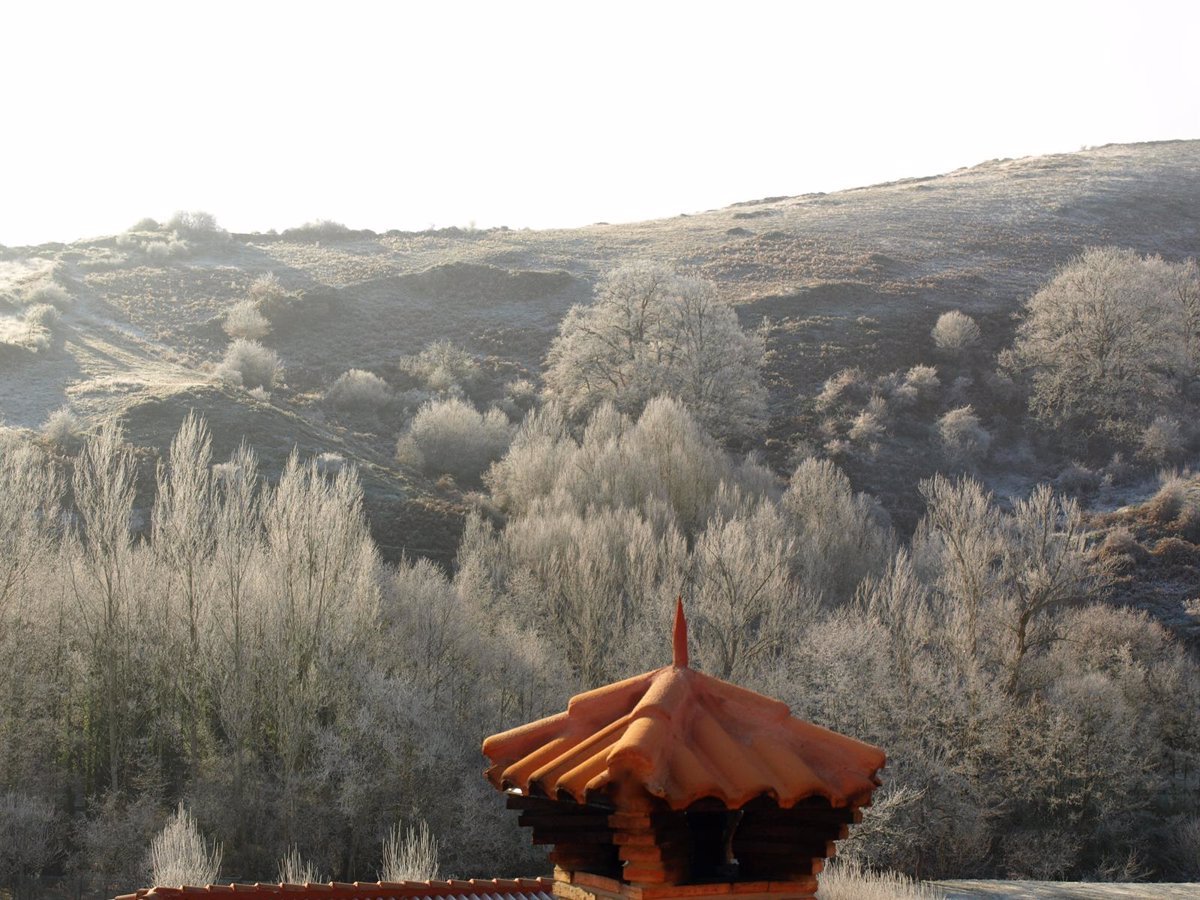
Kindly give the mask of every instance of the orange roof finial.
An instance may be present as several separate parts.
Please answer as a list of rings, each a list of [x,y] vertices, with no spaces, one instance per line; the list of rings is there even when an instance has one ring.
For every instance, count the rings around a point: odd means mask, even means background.
[[[687,625],[682,603],[682,595],[678,595],[673,634],[673,665],[678,668],[687,668],[689,660],[688,654]]]

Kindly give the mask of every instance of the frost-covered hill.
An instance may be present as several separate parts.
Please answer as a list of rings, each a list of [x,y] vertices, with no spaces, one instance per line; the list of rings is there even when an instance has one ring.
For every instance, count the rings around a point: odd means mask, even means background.
[[[395,440],[411,410],[398,400],[372,416],[343,416],[322,402],[323,391],[347,368],[367,369],[402,390],[404,359],[436,339],[450,339],[480,358],[483,376],[471,396],[481,406],[500,398],[504,383],[537,376],[547,346],[568,307],[587,300],[598,274],[628,260],[666,262],[714,281],[748,326],[769,323],[771,424],[761,448],[780,470],[814,422],[812,398],[829,375],[854,364],[879,372],[915,365],[929,356],[928,332],[940,312],[956,307],[972,314],[983,328],[984,351],[992,355],[1012,339],[1014,311],[1057,266],[1089,245],[1115,244],[1175,259],[1200,252],[1200,141],[1111,146],[1055,156],[989,162],[947,174],[829,194],[773,198],[666,220],[553,231],[471,230],[375,234],[320,226],[278,235],[173,234],[145,222],[123,235],[65,244],[0,249],[0,424],[35,429],[66,404],[86,428],[116,415],[128,421],[132,438],[160,451],[190,407],[217,421],[218,453],[246,438],[263,452],[267,470],[277,469],[294,443],[305,453],[334,452],[363,465],[376,536],[390,555],[406,550],[448,560],[453,553],[466,485],[438,484],[393,462]],[[213,371],[228,343],[221,318],[268,271],[290,292],[290,301],[271,312],[272,333],[263,341],[283,359],[283,383],[259,397],[219,385]],[[62,317],[51,339],[33,334],[21,317],[39,286],[49,286]],[[880,494],[902,526],[914,516],[911,485],[883,485],[876,473],[851,471],[859,485]]]

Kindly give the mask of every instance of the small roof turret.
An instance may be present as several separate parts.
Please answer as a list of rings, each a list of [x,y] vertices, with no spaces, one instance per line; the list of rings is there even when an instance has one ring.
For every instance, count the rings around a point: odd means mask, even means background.
[[[487,738],[482,750],[492,763],[485,773],[495,787],[511,792],[510,805],[525,810],[521,823],[534,826],[535,842],[560,845],[553,858],[564,867],[645,884],[690,883],[701,871],[709,881],[714,873],[735,871],[740,861],[759,876],[775,879],[813,875],[850,823],[860,820],[859,808],[869,805],[887,757],[881,749],[794,717],[786,704],[688,667],[687,625],[681,599],[676,605],[672,664],[572,697],[565,712]],[[569,819],[572,814],[589,817],[586,847],[578,841],[584,819]],[[724,857],[714,862],[697,856],[700,847]],[[606,828],[615,853],[601,852]],[[795,862],[799,855],[815,861],[801,871]]]

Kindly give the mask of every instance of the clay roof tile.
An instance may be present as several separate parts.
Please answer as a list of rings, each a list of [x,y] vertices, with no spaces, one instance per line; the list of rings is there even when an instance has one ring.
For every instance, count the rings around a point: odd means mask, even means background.
[[[881,749],[793,717],[786,704],[686,667],[686,626],[681,607],[677,611],[673,664],[575,696],[565,712],[488,738],[482,748],[492,763],[486,774],[495,787],[555,797],[565,794],[580,804],[606,797],[611,803],[616,784],[636,785],[674,809],[683,809],[703,798],[715,798],[728,808],[738,808],[763,795],[788,808],[809,797],[825,797],[833,806],[866,805],[879,782],[878,773],[887,758]]]

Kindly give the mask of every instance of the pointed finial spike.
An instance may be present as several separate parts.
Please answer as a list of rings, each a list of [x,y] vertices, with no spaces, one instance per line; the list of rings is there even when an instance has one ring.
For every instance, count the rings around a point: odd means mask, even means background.
[[[688,655],[687,624],[682,602],[681,594],[677,599],[677,604],[674,623],[673,640],[673,666],[680,668],[687,668],[689,660]]]

